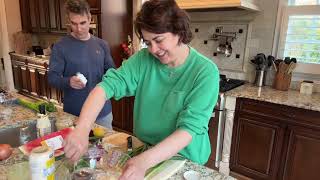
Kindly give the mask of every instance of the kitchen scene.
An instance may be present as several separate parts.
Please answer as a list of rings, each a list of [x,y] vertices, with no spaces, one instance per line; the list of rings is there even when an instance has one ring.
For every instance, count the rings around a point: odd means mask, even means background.
[[[174,156],[148,169],[145,174],[144,179],[228,180],[238,179],[243,180],[294,180],[317,179],[320,160],[320,0],[176,0],[177,5],[186,11],[191,20],[191,29],[193,37],[189,45],[208,58],[218,66],[220,76],[218,100],[212,111],[208,127],[211,149],[209,160],[203,166],[181,156]],[[147,150],[151,147],[134,136],[134,96],[124,97],[119,100],[111,99],[113,119],[112,130],[95,123],[90,131],[88,151],[77,161],[72,163],[65,156],[62,143],[73,130],[77,123],[78,117],[63,111],[64,92],[48,83],[49,64],[53,46],[63,37],[71,33],[70,23],[67,19],[64,5],[67,0],[0,0],[0,163],[0,179],[18,180],[27,179],[119,179],[127,161]],[[86,0],[90,6],[91,19],[88,32],[108,42],[116,69],[134,53],[145,47],[134,32],[134,19],[146,0]]]

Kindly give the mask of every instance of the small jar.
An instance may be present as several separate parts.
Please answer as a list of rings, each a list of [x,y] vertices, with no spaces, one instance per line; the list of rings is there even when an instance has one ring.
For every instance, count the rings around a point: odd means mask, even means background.
[[[31,142],[31,134],[30,130],[28,126],[22,126],[24,127],[20,127],[19,132],[19,139],[20,145],[23,145],[29,142],[30,140]]]
[[[313,81],[303,81],[302,83],[301,81],[300,89],[300,93],[302,94],[311,95],[313,91]]]

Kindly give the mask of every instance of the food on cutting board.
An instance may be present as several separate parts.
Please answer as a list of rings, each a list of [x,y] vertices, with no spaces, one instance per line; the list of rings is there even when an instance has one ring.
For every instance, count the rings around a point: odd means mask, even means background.
[[[13,149],[12,151],[12,147],[8,144],[0,144],[0,160],[5,160],[10,157],[10,154],[11,156]]]
[[[107,151],[111,150],[112,149],[117,149],[123,152],[127,152],[127,142],[128,142],[127,138],[131,136],[131,135],[124,133],[120,132],[118,133],[117,133],[104,137],[102,141],[103,148]],[[135,149],[140,148],[138,147],[144,146],[144,143],[137,138],[133,136],[132,137],[132,148]]]

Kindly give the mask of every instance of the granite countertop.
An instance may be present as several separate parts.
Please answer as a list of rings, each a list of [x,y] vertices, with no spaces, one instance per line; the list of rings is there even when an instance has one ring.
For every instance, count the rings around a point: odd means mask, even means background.
[[[8,179],[8,176],[14,176],[19,178],[29,176],[27,171],[28,171],[27,157],[23,155],[21,151],[15,147],[13,153],[8,160],[0,161],[0,180],[4,180]],[[30,123],[36,121],[37,117],[36,113],[33,111],[18,105],[14,104],[8,105],[4,105],[0,104],[0,112],[6,109],[10,109],[11,113],[12,113],[10,119],[6,120],[0,120],[0,129],[7,128],[11,128],[15,127],[20,126],[26,123]],[[223,175],[215,170],[206,167],[201,165],[196,164],[188,160],[185,165],[174,175],[169,180],[183,179],[183,173],[189,170],[199,171],[203,179],[208,180],[210,179],[215,180],[233,180],[234,178],[227,176]],[[64,112],[58,109],[58,112],[52,113],[49,114],[49,117],[57,119],[57,120],[67,118],[75,118],[74,116]],[[22,173],[22,175],[17,175],[17,173]],[[21,95],[14,95],[17,96],[21,97]],[[15,169],[14,171],[11,169]]]
[[[21,180],[21,177],[26,177],[25,180],[29,180],[28,176],[30,176],[29,168],[28,166],[27,157],[22,154],[17,148],[15,148],[13,154],[8,160],[4,161],[0,161],[0,180],[5,180],[9,179],[16,180],[13,177],[20,177],[16,179]],[[176,173],[167,180],[184,180],[183,176],[184,172],[191,170],[199,172],[201,176],[201,180],[235,180],[235,178],[228,176],[222,174],[215,170],[206,167],[201,165],[199,165],[190,161],[187,161],[183,167]],[[58,167],[61,162],[62,161],[57,161],[56,167],[57,166]],[[57,172],[57,174],[61,174],[61,172]],[[20,175],[18,174],[16,173],[20,173]]]
[[[13,104],[9,104],[3,105],[5,104],[0,104],[0,129],[7,128],[12,128],[22,126],[29,123],[36,122],[37,118],[37,114],[35,111],[31,110],[19,105],[12,103]],[[76,117],[70,114],[63,112],[63,110],[59,108],[57,108],[57,112],[54,112],[48,113],[48,115],[50,119],[58,120],[71,119],[75,121]],[[15,95],[15,97],[22,97],[21,95]]]
[[[17,56],[24,58],[26,58],[33,61],[36,61],[44,63],[45,62],[49,63],[50,56],[40,56],[42,55],[38,56],[31,56],[27,54],[23,54],[13,53],[11,54]]]
[[[320,93],[313,93],[312,95],[308,95],[300,94],[300,92],[295,90],[282,91],[274,89],[271,87],[267,86],[261,87],[257,87],[251,84],[246,84],[244,85],[236,88],[230,91],[226,92],[226,96],[240,97],[252,99],[257,100],[264,101],[277,104],[290,106],[300,108],[317,111],[320,111]]]

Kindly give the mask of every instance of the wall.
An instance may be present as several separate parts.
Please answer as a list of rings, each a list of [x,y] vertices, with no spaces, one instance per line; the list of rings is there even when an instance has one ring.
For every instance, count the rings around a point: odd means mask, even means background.
[[[21,30],[20,10],[19,9],[19,0],[0,0],[1,16],[0,15],[1,20],[2,50],[2,54],[4,59],[5,65],[6,87],[10,90],[14,90],[14,86],[13,81],[11,64],[10,57],[8,53],[13,50],[13,34]]]
[[[250,59],[251,59],[258,53],[264,53],[269,56],[272,52],[274,33],[277,15],[278,0],[259,0],[258,4],[261,9],[261,12],[255,12],[242,10],[236,11],[218,11],[196,12],[189,12],[190,17],[193,24],[201,22],[205,23],[212,22],[213,24],[218,23],[239,24],[248,24],[248,29],[245,50],[244,60],[244,64],[241,71],[237,70],[238,68],[234,70],[222,70],[221,73],[227,75],[227,77],[232,78],[244,79],[253,82],[254,78],[255,72],[254,66],[249,63]],[[268,83],[270,84],[271,79],[270,77]],[[236,61],[236,59],[231,59],[231,61]],[[267,72],[272,76],[272,72]]]

